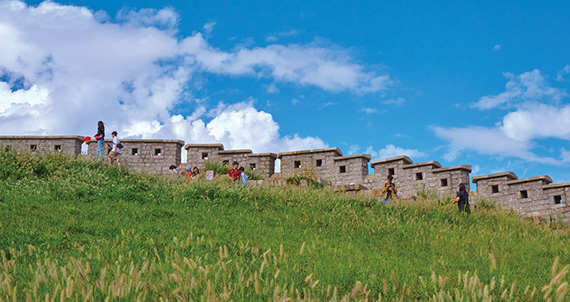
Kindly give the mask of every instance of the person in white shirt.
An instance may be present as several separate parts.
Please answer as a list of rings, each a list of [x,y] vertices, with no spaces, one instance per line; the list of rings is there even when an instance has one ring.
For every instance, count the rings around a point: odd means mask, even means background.
[[[117,132],[113,131],[111,135],[112,135],[113,139],[113,147],[111,151],[108,155],[108,161],[111,165],[113,160],[116,160],[118,166],[120,166],[120,156],[122,153],[121,149],[122,145],[119,140],[117,136]]]

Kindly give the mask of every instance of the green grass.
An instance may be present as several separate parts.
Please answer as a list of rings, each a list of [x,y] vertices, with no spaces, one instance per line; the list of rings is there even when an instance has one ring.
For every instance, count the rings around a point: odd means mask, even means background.
[[[0,157],[0,301],[53,300],[122,301],[163,301],[210,300],[265,301],[286,298],[308,300],[381,300],[485,301],[488,296],[494,301],[536,301],[566,299],[570,243],[568,229],[557,225],[554,229],[547,225],[535,226],[508,212],[496,211],[490,213],[474,211],[470,216],[459,214],[455,205],[430,199],[430,193],[415,200],[400,200],[387,207],[375,199],[351,197],[324,189],[255,186],[245,188],[222,177],[211,182],[201,179],[188,183],[182,179],[133,173],[102,163],[56,155],[39,155],[2,151]]]

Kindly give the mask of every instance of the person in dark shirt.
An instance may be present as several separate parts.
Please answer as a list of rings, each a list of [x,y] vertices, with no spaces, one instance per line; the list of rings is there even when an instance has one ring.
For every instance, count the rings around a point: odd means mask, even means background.
[[[457,196],[453,203],[458,203],[459,212],[461,212],[465,211],[466,213],[470,213],[469,202],[469,194],[466,190],[465,184],[461,183],[459,186],[459,191],[457,192]]]
[[[98,121],[97,128],[97,133],[94,137],[97,141],[97,153],[100,161],[103,157],[103,150],[105,135],[105,129],[104,124],[102,121]]]

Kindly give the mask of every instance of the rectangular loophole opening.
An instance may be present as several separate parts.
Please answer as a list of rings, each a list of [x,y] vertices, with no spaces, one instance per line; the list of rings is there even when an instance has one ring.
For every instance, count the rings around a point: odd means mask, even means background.
[[[229,160],[223,160],[222,163],[224,166],[229,166]]]
[[[55,145],[54,147],[54,151],[59,152],[63,151],[62,150],[62,149],[61,145]]]
[[[524,190],[520,191],[520,197],[521,199],[525,199],[528,198],[528,192],[527,190]]]
[[[202,153],[202,159],[207,160],[208,158],[208,153],[206,152],[207,153]]]
[[[448,186],[448,179],[444,178],[445,179],[441,179],[440,182],[442,187],[444,187]]]
[[[162,154],[162,152],[160,148],[159,148],[155,149],[154,155],[155,154],[157,156],[161,156]]]
[[[316,161],[316,165],[317,167],[321,167],[322,165],[322,159],[317,159]]]
[[[562,204],[562,197],[561,195],[558,195],[554,196],[554,204]]]
[[[31,145],[30,146],[30,151],[37,151],[37,145],[33,145],[35,144]]]
[[[340,166],[339,169],[339,173],[346,173],[346,166]]]
[[[131,155],[136,156],[138,156],[138,148],[132,148],[131,153]]]
[[[492,185],[491,188],[491,193],[499,193],[499,186],[497,185]]]
[[[390,175],[394,176],[395,174],[395,169],[393,168],[389,168],[388,171],[388,175]]]
[[[294,161],[294,168],[300,168],[301,166],[301,162],[299,161]]]
[[[256,168],[256,164],[254,163],[249,165],[251,170],[255,170]]]
[[[423,173],[419,172],[420,173],[416,173],[416,180],[423,180]]]

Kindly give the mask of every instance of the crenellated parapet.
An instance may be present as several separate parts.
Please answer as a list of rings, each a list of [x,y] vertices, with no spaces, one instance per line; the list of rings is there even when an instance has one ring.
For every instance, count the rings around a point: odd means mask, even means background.
[[[61,152],[69,154],[81,154],[82,137],[78,136],[0,136],[0,146],[17,149],[24,151],[35,152],[44,152],[57,153]]]
[[[570,183],[552,184],[552,179],[546,175],[532,177],[520,179],[512,171],[473,177],[472,181],[477,184],[477,196],[486,198],[499,204],[502,208],[513,209],[523,216],[532,217],[538,216],[546,219],[561,220],[566,221],[570,220],[570,206],[566,205],[570,194]]]
[[[253,153],[251,149],[224,150],[223,144],[187,144],[185,148],[187,152],[187,165],[194,167],[199,167],[202,171],[205,167],[205,163],[210,160],[214,161],[218,161],[228,165],[231,165],[234,161],[239,163],[240,166],[247,167],[267,178],[271,177],[274,173],[275,169],[275,162],[277,155],[273,153]]]
[[[371,162],[371,166],[374,170],[374,182],[373,189],[380,189],[386,181],[387,175],[392,175],[400,196],[406,196],[415,195],[418,190],[425,189],[436,192],[441,195],[454,195],[460,183],[464,183],[469,191],[469,176],[471,169],[471,165],[463,165],[444,168],[438,161],[430,161],[415,163],[407,156],[400,156],[391,158],[379,160]]]

